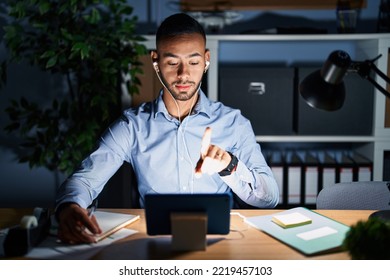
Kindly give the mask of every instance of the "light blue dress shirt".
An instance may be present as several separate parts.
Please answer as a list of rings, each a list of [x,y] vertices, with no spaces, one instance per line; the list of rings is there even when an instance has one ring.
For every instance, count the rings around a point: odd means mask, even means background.
[[[261,152],[260,146],[256,141],[250,122],[241,115],[240,111],[209,100],[203,92],[199,91],[200,98],[195,106],[191,115],[186,117],[181,123],[169,114],[162,99],[162,91],[155,101],[142,104],[138,107],[125,110],[122,116],[107,129],[98,143],[97,149],[88,156],[82,163],[79,169],[74,173],[61,185],[57,197],[57,205],[64,202],[75,202],[85,208],[96,198],[112,175],[120,168],[125,160],[133,166],[137,178],[140,197],[140,205],[144,207],[143,198],[146,193],[218,193],[233,192],[244,201],[253,206],[263,208],[271,208],[277,205],[279,196],[277,183]],[[201,141],[206,127],[212,127],[211,143],[235,155],[239,160],[236,171],[230,175],[222,177],[216,173],[212,175],[204,174],[197,179],[194,172],[196,164],[200,157]]]

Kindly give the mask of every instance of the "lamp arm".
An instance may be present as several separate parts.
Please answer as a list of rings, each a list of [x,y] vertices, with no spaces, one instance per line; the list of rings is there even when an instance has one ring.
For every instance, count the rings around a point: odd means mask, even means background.
[[[377,83],[374,79],[370,77],[366,77],[366,79],[370,82],[379,90],[387,97],[390,98],[390,94],[387,90]]]
[[[374,61],[368,61],[368,66],[369,64],[370,68],[374,70],[375,72],[376,73],[388,83],[390,84],[390,78],[381,71],[380,70],[373,62]]]
[[[351,68],[359,74],[362,78],[366,79],[371,83],[380,91],[387,97],[390,98],[390,92],[389,92],[383,87],[376,82],[370,75],[370,71],[373,71],[379,76],[388,84],[390,84],[390,78],[383,73],[374,63],[374,61],[378,59],[381,55],[376,58],[372,60],[367,60],[363,62],[352,62],[351,67]]]

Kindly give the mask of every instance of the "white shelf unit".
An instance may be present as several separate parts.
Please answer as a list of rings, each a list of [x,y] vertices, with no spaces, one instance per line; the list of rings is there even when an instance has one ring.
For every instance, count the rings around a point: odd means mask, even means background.
[[[207,47],[211,53],[211,65],[208,72],[208,97],[213,100],[218,100],[218,76],[218,64],[225,62],[269,62],[283,63],[287,66],[299,62],[310,62],[323,63],[333,50],[340,49],[347,51],[353,60],[362,61],[382,55],[376,63],[377,67],[384,73],[388,73],[388,66],[390,42],[390,34],[386,33],[378,34],[343,34],[321,35],[207,35]],[[373,161],[373,180],[378,181],[383,180],[383,165],[385,152],[390,152],[390,128],[385,128],[385,96],[376,88],[374,92],[373,125],[372,135],[364,136],[344,136],[336,135],[328,136],[270,135],[257,135],[256,138],[259,143],[287,142],[294,143],[349,143],[356,144],[356,150]],[[145,43],[148,49],[155,49],[154,36],[147,35]],[[379,84],[386,88],[386,83],[380,78],[376,78]]]

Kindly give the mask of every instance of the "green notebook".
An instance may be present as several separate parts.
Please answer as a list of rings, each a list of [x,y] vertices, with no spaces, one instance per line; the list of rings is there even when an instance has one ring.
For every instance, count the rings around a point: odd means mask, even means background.
[[[350,228],[345,225],[327,217],[305,208],[301,207],[297,207],[281,212],[270,215],[265,215],[245,218],[245,222],[254,227],[272,236],[282,242],[292,247],[306,255],[312,255],[336,251],[340,251],[344,239]],[[310,219],[312,222],[285,228],[279,225],[273,221],[274,217],[279,215],[292,214],[294,213],[305,216]]]

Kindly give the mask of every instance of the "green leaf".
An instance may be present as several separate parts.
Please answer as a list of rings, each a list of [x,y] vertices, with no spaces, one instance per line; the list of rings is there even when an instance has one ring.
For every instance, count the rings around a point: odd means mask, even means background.
[[[49,57],[51,58],[47,61],[46,65],[46,69],[50,68],[56,65],[58,57],[56,54],[55,56]]]
[[[99,22],[101,20],[101,16],[99,11],[95,8],[93,8],[91,12],[91,23],[95,24]]]
[[[52,50],[47,50],[49,51],[45,51],[40,57],[41,58],[46,58],[51,57],[55,55],[55,52]]]
[[[123,8],[119,10],[121,11],[119,11],[120,13],[129,15],[133,13],[133,8],[130,6],[123,6],[125,7],[121,7]]]
[[[47,31],[49,26],[45,23],[44,23],[38,22],[40,23],[33,23],[32,26],[37,29],[42,30],[46,32]]]
[[[61,28],[60,31],[60,33],[66,40],[73,41],[73,34],[70,33],[70,31],[69,33],[67,29],[63,28]]]
[[[48,2],[42,2],[42,0],[39,4],[39,10],[41,15],[42,13],[42,15],[46,13],[50,10],[50,3]]]
[[[89,57],[89,50],[90,50],[88,45],[82,42],[78,42],[74,44],[72,48],[72,53],[75,54],[79,54],[82,60],[83,59]]]
[[[3,28],[5,32],[5,39],[8,40],[9,40],[18,35],[18,29],[17,27],[13,25],[8,25],[10,26],[6,26]]]
[[[25,16],[27,10],[25,6],[25,3],[21,1],[20,2],[18,1],[11,9],[10,14],[15,16],[17,18],[21,18]]]

